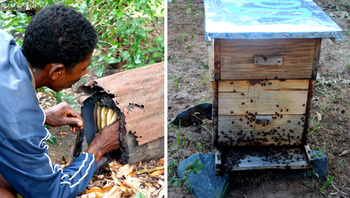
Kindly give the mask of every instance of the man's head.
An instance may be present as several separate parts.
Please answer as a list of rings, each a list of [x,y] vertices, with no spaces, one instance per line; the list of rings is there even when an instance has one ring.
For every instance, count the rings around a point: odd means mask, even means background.
[[[33,17],[29,25],[26,30],[23,44],[22,51],[27,60],[30,64],[32,68],[42,70],[46,69],[51,73],[49,77],[56,81],[55,76],[59,81],[54,82],[53,88],[56,91],[69,87],[75,82],[80,79],[81,75],[86,74],[86,68],[90,62],[91,55],[97,43],[97,36],[93,27],[86,18],[85,18],[79,13],[64,5],[52,5],[41,10],[37,15]],[[81,68],[75,68],[79,66]],[[60,76],[63,74],[66,76]]]

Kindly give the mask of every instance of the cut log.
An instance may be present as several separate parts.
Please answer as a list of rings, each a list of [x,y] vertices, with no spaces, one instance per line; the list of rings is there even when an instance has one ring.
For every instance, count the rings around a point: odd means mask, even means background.
[[[119,156],[121,164],[134,164],[140,162],[164,157],[164,63],[159,63],[119,73],[95,80],[85,85],[81,86],[78,90],[81,94],[79,101],[82,105],[81,111],[84,121],[84,128],[81,134],[84,134],[87,144],[90,144],[95,135],[99,130],[95,119],[99,116],[94,115],[94,110],[97,103],[101,106],[112,110],[117,113],[120,124],[120,137],[122,154]],[[117,157],[114,154],[109,156]]]

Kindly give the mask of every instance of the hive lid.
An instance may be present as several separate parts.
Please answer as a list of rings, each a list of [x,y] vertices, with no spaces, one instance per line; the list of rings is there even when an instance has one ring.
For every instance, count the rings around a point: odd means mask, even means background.
[[[207,42],[215,38],[226,39],[269,39],[292,38],[334,38],[337,40],[342,40],[342,29],[329,17],[311,0],[223,0],[205,0],[205,34]]]

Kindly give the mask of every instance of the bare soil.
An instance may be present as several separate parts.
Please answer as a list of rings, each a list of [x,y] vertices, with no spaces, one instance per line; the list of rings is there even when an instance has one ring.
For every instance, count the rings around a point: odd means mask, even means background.
[[[323,39],[322,43],[320,65],[312,105],[308,142],[312,150],[322,151],[327,156],[328,166],[328,174],[326,178],[316,178],[310,177],[291,179],[276,179],[274,171],[257,171],[243,172],[233,175],[233,183],[230,187],[227,197],[350,197],[350,154],[339,156],[342,152],[349,150],[350,116],[350,101],[349,97],[350,79],[349,53],[350,43],[349,37],[350,20],[346,13],[350,12],[350,1],[319,0],[315,1],[344,31],[343,41],[334,44],[330,39]],[[168,3],[168,121],[189,106],[195,105],[200,101],[210,101],[212,97],[211,84],[209,79],[207,47],[204,36],[204,5],[202,0],[174,0]],[[180,128],[179,141],[177,141],[179,126],[168,126],[168,179],[176,176],[176,164],[182,160],[196,153],[213,153],[211,129],[211,120],[206,120],[202,125]],[[195,197],[186,190],[168,185],[168,198]],[[327,179],[334,175],[333,181],[326,185]],[[325,184],[325,189],[320,190]]]

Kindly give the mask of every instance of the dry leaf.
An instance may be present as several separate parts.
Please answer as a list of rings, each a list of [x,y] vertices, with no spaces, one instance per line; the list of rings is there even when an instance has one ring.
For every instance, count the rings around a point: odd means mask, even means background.
[[[340,155],[339,153],[339,157],[341,157],[349,153],[349,151],[348,150],[344,150]]]
[[[94,187],[96,188],[93,188],[89,190],[88,190],[85,192],[86,194],[98,192],[99,193],[104,193],[101,188]]]
[[[136,194],[130,189],[126,189],[122,194],[123,197],[128,197],[134,195],[132,194]]]
[[[164,158],[157,161],[155,160],[147,162],[140,163],[137,165],[129,166],[131,165],[123,165],[114,160],[108,164],[108,168],[109,172],[101,175],[94,176],[91,181],[88,187],[91,189],[86,191],[82,194],[81,198],[98,198],[102,197],[106,198],[135,197],[136,192],[138,191],[142,193],[147,197],[158,198],[164,197]],[[136,166],[141,170],[136,172],[135,168]],[[153,167],[156,165],[160,167],[151,168],[149,167]],[[147,174],[140,174],[142,173],[149,173]]]
[[[134,179],[131,179],[129,178],[121,182],[124,184],[136,190],[136,191],[140,191],[140,192],[144,193],[143,190],[138,186],[140,186],[140,182]]]
[[[321,121],[322,119],[322,115],[320,113],[316,112],[318,121]]]
[[[114,186],[107,186],[101,189],[104,193],[108,193],[113,187]]]
[[[128,164],[127,164],[123,166],[119,168],[119,169],[117,173],[117,178],[122,178],[123,176],[127,176],[128,174],[134,170],[134,166],[133,165],[131,166]]]
[[[135,177],[135,170],[134,170],[128,174],[130,177]]]
[[[157,168],[146,169],[140,170],[136,172],[137,176],[139,174],[151,172],[162,169],[165,169],[162,167],[155,167]]]
[[[150,174],[151,177],[155,177],[164,173],[164,169],[165,168],[161,169],[155,171]]]
[[[123,190],[122,192],[119,186],[114,186],[109,192],[105,194],[104,198],[117,198],[121,197],[121,196],[123,192]]]
[[[80,198],[96,198],[96,197],[95,193],[90,193],[88,194],[81,195],[83,196]]]
[[[159,160],[158,159],[157,165],[161,165],[164,166],[164,158],[163,158]]]

